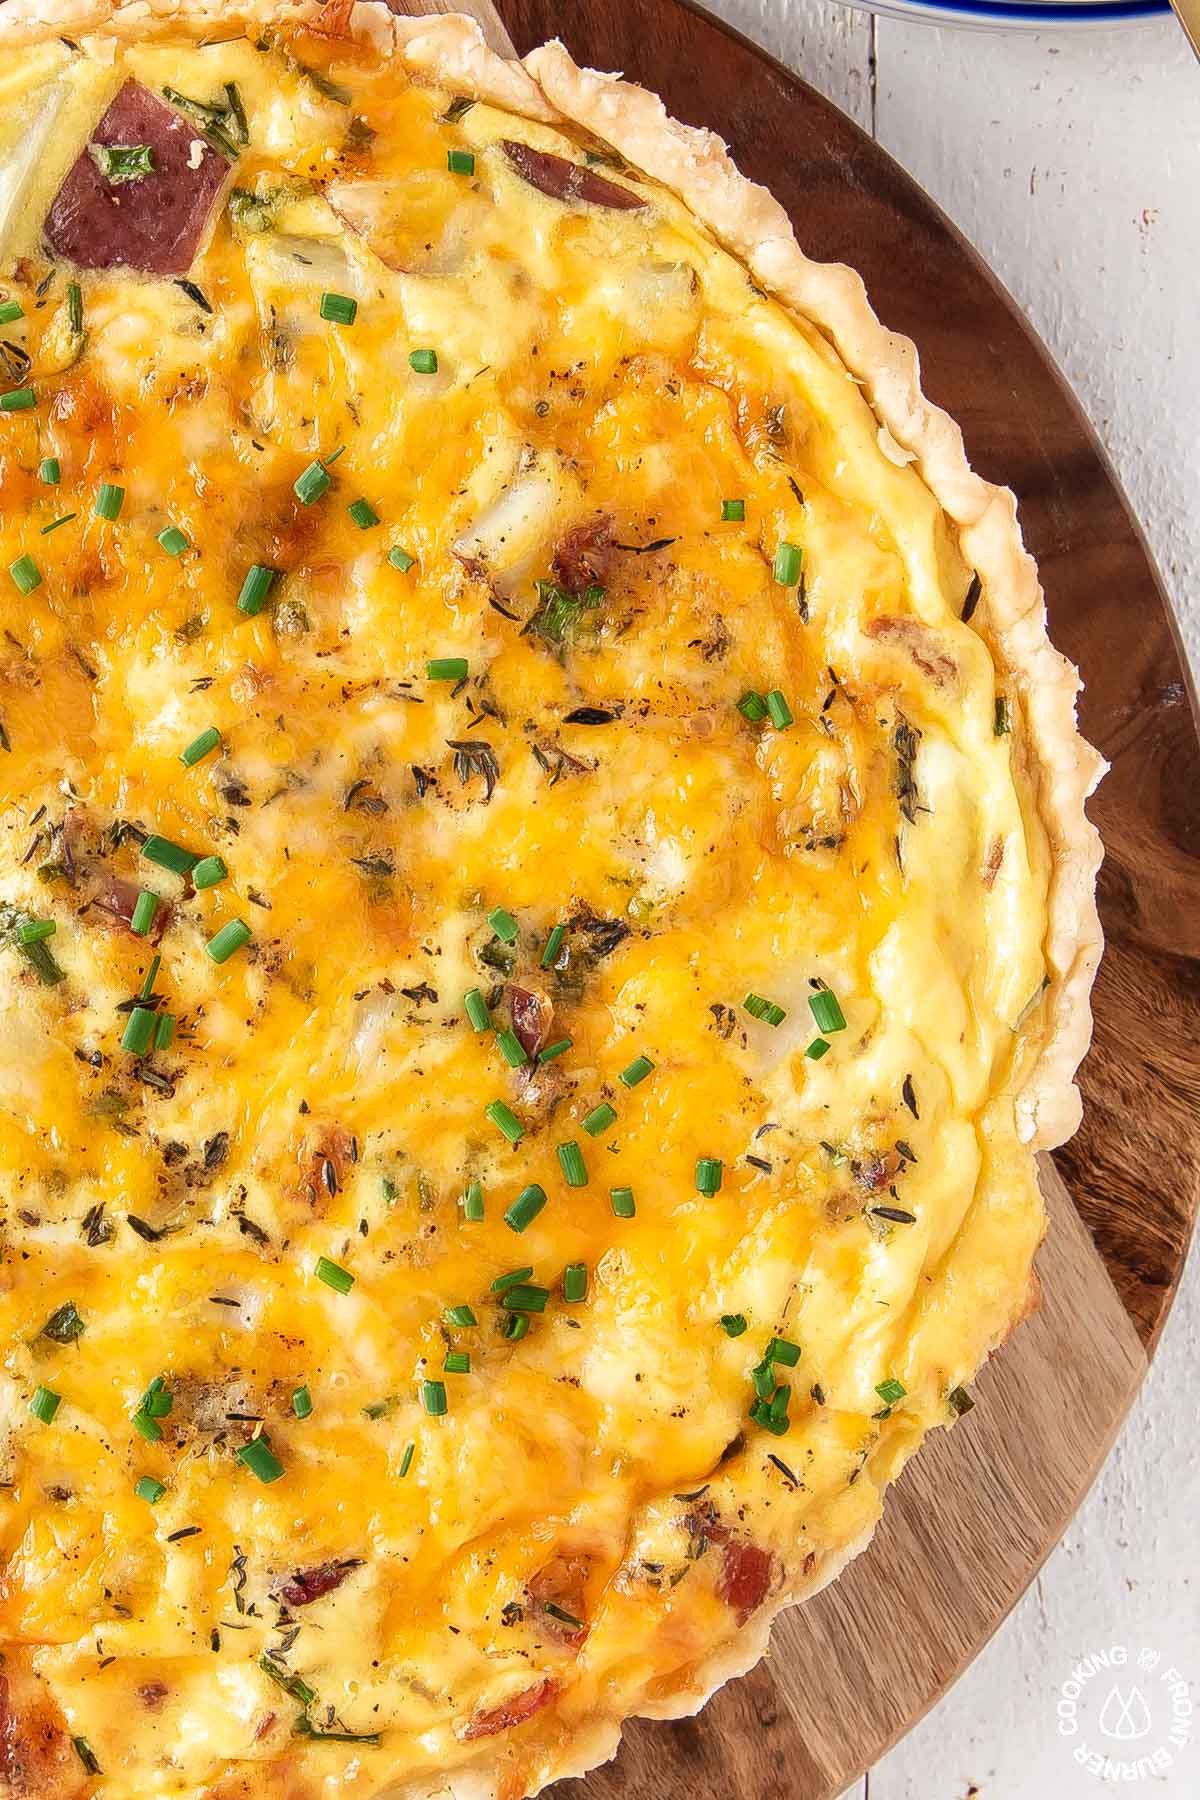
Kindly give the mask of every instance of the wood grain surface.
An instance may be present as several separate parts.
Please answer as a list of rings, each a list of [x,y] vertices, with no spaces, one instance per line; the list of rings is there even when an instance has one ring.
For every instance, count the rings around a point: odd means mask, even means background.
[[[786,206],[808,253],[859,267],[882,319],[918,342],[927,393],[959,419],[974,466],[1017,491],[1025,536],[1040,565],[1055,640],[1085,673],[1081,725],[1113,765],[1092,809],[1107,845],[1100,894],[1108,947],[1094,999],[1096,1042],[1083,1072],[1084,1128],[1042,1175],[1052,1226],[1039,1261],[1044,1304],[980,1378],[976,1411],[928,1445],[895,1487],[875,1542],[832,1589],[776,1623],[770,1659],[716,1696],[698,1719],[630,1726],[619,1759],[580,1785],[596,1800],[631,1800],[652,1789],[665,1800],[832,1800],[928,1709],[998,1626],[1054,1546],[1108,1451],[1144,1372],[1177,1285],[1200,1196],[1200,765],[1192,692],[1167,602],[1133,520],[1084,418],[1015,306],[933,204],[871,140],[827,102],[727,28],[680,0],[496,0],[502,24],[520,52],[559,34],[580,62],[622,71],[660,93],[675,116],[720,132],[745,173],[769,186]]]

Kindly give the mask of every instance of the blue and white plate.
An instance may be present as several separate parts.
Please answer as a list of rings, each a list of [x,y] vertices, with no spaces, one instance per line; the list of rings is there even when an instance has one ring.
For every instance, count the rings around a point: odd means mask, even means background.
[[[996,31],[1029,30],[1054,31],[1084,27],[1100,28],[1149,22],[1170,14],[1169,0],[849,0],[852,4],[886,16]]]

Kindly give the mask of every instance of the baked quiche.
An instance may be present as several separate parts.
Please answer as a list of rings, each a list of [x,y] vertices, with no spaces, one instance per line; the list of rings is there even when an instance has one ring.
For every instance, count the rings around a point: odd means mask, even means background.
[[[885,1489],[926,1434],[969,1410],[975,1371],[1026,1309],[1043,1218],[1033,1153],[1071,1133],[1096,959],[1096,839],[1082,808],[1099,766],[1074,729],[1075,674],[1052,649],[1010,496],[969,472],[957,429],[921,397],[913,347],[882,330],[851,271],[807,261],[778,205],[644,90],[577,68],[558,44],[506,63],[465,19],[395,20],[379,5],[9,2],[0,17],[0,1336],[0,1795],[45,1800],[317,1800],[317,1796],[522,1796],[611,1755],[626,1717],[685,1712],[761,1654],[773,1614],[827,1582],[872,1533]]]

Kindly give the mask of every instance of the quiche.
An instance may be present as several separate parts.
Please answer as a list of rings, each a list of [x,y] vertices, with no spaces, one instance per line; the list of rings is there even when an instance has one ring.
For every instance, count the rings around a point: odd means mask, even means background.
[[[1011,496],[970,472],[956,427],[921,397],[914,349],[879,326],[852,271],[807,260],[778,204],[638,87],[576,67],[559,44],[507,63],[462,18],[394,19],[382,6],[9,0],[0,17],[0,1209],[0,1794],[49,1800],[317,1800],[317,1795],[519,1797],[612,1755],[626,1717],[685,1713],[763,1652],[772,1615],[827,1583],[873,1532],[885,1490],[926,1435],[970,1410],[972,1377],[1026,1310],[1043,1217],[1033,1157],[1073,1131],[1099,938],[1093,896],[1099,844],[1083,810],[1100,765],[1074,728],[1075,673],[1052,648]]]

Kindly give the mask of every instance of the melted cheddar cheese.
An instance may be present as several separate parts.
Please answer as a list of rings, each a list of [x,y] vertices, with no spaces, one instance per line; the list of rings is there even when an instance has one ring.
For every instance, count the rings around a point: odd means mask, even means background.
[[[1012,1108],[1042,981],[1049,855],[1031,798],[1019,701],[1000,689],[953,530],[917,474],[885,455],[875,417],[825,338],[767,296],[667,192],[565,135],[413,80],[363,51],[300,40],[43,47],[3,75],[0,283],[6,385],[34,398],[0,413],[0,1205],[0,1601],[6,1792],[105,1798],[361,1795],[499,1761],[511,1797],[560,1768],[573,1736],[691,1683],[756,1610],[802,1588],[872,1528],[883,1490],[925,1433],[970,1404],[963,1386],[1019,1313],[1043,1214]],[[237,158],[185,279],[49,258],[42,222],[95,125],[125,82],[192,101],[198,166],[213,125]],[[559,165],[564,158],[591,180],[558,196]]]

